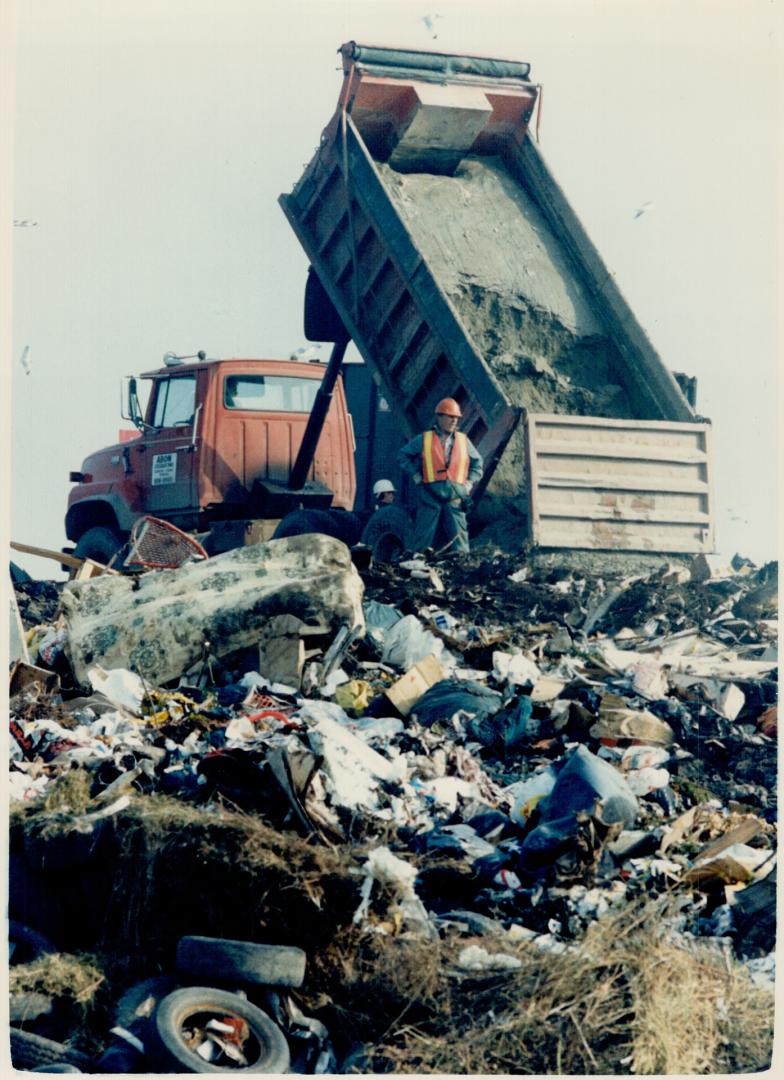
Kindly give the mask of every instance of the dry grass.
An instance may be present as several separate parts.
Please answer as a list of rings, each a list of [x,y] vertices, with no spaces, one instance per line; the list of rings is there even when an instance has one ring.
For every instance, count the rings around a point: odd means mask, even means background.
[[[364,931],[352,925],[361,877],[349,872],[363,861],[358,847],[332,849],[271,826],[256,815],[218,807],[196,807],[176,798],[144,795],[111,820],[110,851],[104,863],[109,890],[96,936],[104,974],[118,984],[173,969],[175,944],[184,933],[300,945],[308,954],[307,981],[300,996],[306,1012],[319,1014],[340,1047],[356,1041],[372,1046],[369,1068],[378,1072],[572,1074],[753,1072],[769,1066],[772,1045],[773,995],[755,988],[743,968],[695,943],[691,947],[665,933],[670,914],[667,897],[648,904],[629,904],[592,925],[577,950],[559,956],[529,944],[495,946],[520,957],[521,969],[506,975],[464,974],[456,966],[457,951],[469,942],[464,937],[434,942]],[[392,895],[374,890],[373,913],[378,922],[393,926],[387,907]],[[25,831],[67,817],[55,810],[28,817]]]
[[[347,874],[352,855],[311,843],[294,833],[269,827],[259,817],[216,807],[208,811],[165,796],[147,796],[135,800],[115,821],[115,857],[105,932],[105,944],[154,961],[169,962],[174,941],[186,933],[298,945],[310,951],[328,942],[339,927],[349,922],[358,901],[357,879]]]
[[[64,998],[85,1010],[93,1003],[97,993],[105,978],[94,957],[80,956],[62,953],[41,955],[30,963],[11,966],[9,970],[9,990],[11,994],[38,992],[56,999]]]
[[[382,950],[367,989],[389,998],[393,987],[399,996],[400,1014],[389,1009],[390,1029],[375,1042],[375,1069],[408,1073],[522,1073],[526,1074],[701,1073],[759,1070],[769,1065],[772,1045],[773,995],[755,988],[742,968],[702,950],[687,950],[663,936],[664,905],[658,904],[634,911],[628,910],[594,924],[579,951],[557,956],[545,954],[532,945],[504,949],[519,956],[523,967],[512,975],[479,977],[459,974],[452,964],[457,945],[443,948],[434,982],[432,949],[421,947],[419,965],[414,957],[407,962],[393,943]],[[418,971],[422,981],[419,993],[411,975]]]
[[[29,803],[18,802],[12,803],[9,812],[10,823],[24,824],[26,828],[34,828],[38,833],[57,832],[67,828],[72,816],[83,812],[89,807],[92,778],[87,770],[80,768],[72,768],[64,771],[46,787],[43,796],[39,799]]]

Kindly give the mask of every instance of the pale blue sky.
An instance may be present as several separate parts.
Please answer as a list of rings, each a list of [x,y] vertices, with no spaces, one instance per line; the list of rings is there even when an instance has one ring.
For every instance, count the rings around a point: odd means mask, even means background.
[[[713,419],[718,549],[730,555],[737,550],[760,562],[776,556],[780,199],[780,5],[758,0],[486,0],[467,3],[370,0],[270,3],[247,0],[25,0],[17,9],[13,218],[39,224],[14,230],[10,535],[21,542],[60,548],[70,472],[86,454],[117,438],[120,376],[156,367],[166,350],[224,355],[286,356],[304,342],[301,329],[306,260],[276,201],[298,178],[335,106],[341,79],[337,47],[347,39],[526,59],[544,88],[540,148],[668,368],[699,376],[698,410]],[[54,564],[19,558],[35,574],[51,574]],[[28,344],[29,375],[18,361]]]

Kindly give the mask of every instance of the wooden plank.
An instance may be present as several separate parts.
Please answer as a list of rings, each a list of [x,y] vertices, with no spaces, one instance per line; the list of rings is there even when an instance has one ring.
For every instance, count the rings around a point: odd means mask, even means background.
[[[694,431],[681,432],[608,428],[597,428],[573,427],[562,425],[544,425],[537,423],[537,431],[542,443],[561,442],[590,445],[591,449],[607,444],[614,444],[639,447],[681,447],[704,452],[706,440],[704,432]]]
[[[710,428],[709,424],[676,421],[654,420],[637,420],[568,415],[553,413],[537,413],[529,413],[529,418],[539,426],[550,425],[554,426],[569,427],[624,428],[633,431],[639,430],[644,431],[694,431],[707,432]]]
[[[704,465],[637,459],[619,460],[583,457],[568,458],[564,456],[550,457],[539,453],[537,457],[540,474],[555,474],[566,473],[593,477],[600,487],[605,477],[617,476],[661,479],[670,477],[691,480],[703,480]]]
[[[543,512],[547,512],[547,507],[561,505],[575,508],[584,507],[598,507],[638,510],[665,510],[702,513],[707,513],[707,493],[653,492],[647,489],[632,491],[606,491],[596,486],[588,487],[566,487],[540,485],[538,496]]]
[[[57,551],[11,541],[10,545],[12,549],[25,553],[34,555],[45,558],[52,559],[60,563],[77,569],[81,567],[84,561],[83,559]]]
[[[709,515],[703,512],[660,509],[604,507],[599,505],[587,506],[580,506],[561,504],[540,507],[540,518],[564,518],[584,520],[654,523],[692,524],[707,528],[710,523]]]
[[[650,524],[606,521],[582,521],[571,519],[554,519],[540,518],[538,544],[544,547],[570,547],[600,550],[631,550],[667,553],[698,553],[704,550],[703,527],[677,524],[655,523]]]
[[[526,472],[528,479],[528,525],[531,542],[535,545],[540,544],[540,522],[538,500],[538,494],[541,483],[539,473],[537,451],[538,447],[536,419],[531,413],[526,416],[525,441]]]
[[[606,490],[614,490],[632,492],[692,493],[707,496],[709,492],[707,481],[671,479],[673,480],[650,480],[643,477],[618,476],[614,477],[607,476],[598,481],[596,477],[573,474],[539,473],[537,486],[541,488],[568,488]]]
[[[665,447],[661,448],[651,445],[637,446],[619,443],[609,444],[566,442],[558,442],[539,438],[538,442],[537,457],[563,456],[578,458],[583,457],[588,460],[610,458],[620,460],[658,461],[685,464],[706,464],[706,453],[701,450],[693,450],[683,447]]]

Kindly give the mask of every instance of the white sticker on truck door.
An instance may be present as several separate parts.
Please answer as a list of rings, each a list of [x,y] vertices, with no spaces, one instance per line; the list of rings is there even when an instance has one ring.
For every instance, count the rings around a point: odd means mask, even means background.
[[[152,473],[151,482],[152,486],[174,483],[176,479],[176,473],[177,457],[176,453],[154,455],[152,463]]]

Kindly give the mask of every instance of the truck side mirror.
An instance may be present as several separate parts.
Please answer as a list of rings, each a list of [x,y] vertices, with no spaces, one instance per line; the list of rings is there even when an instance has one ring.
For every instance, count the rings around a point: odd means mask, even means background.
[[[123,408],[121,412],[122,418],[131,421],[142,432],[146,426],[142,417],[137,388],[137,381],[135,377],[126,377],[123,398]]]

